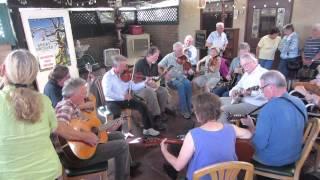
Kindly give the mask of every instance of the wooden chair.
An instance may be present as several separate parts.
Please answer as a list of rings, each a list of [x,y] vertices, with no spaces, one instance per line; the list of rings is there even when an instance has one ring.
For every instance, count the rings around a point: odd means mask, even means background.
[[[60,178],[62,180],[107,180],[108,178],[107,173],[108,163],[106,162],[104,163],[100,163],[92,166],[84,167],[86,168],[72,169],[64,168],[63,173],[62,179]]]
[[[240,170],[244,170],[245,172],[245,176],[244,180],[252,180],[253,178],[253,172],[254,168],[252,164],[246,162],[236,161],[232,161],[228,162],[225,162],[212,165],[203,168],[194,172],[193,177],[194,180],[200,180],[201,177],[206,175],[208,174],[210,175],[212,180],[225,179],[232,180],[237,179],[238,173],[239,175]]]
[[[288,180],[299,180],[300,173],[304,163],[308,157],[317,138],[320,130],[320,119],[316,118],[313,118],[309,120],[307,128],[304,135],[304,146],[301,155],[301,157],[293,164],[280,167],[274,167],[263,165],[259,163],[255,162],[253,163],[255,167],[254,174],[271,178],[275,179]]]

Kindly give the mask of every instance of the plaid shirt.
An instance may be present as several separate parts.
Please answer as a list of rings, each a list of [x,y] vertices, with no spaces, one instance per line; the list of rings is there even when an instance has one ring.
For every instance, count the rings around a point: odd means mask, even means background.
[[[55,111],[57,119],[61,121],[70,121],[72,119],[81,117],[80,116],[80,109],[75,105],[71,102],[72,101],[68,99],[64,99],[58,103],[55,108]]]

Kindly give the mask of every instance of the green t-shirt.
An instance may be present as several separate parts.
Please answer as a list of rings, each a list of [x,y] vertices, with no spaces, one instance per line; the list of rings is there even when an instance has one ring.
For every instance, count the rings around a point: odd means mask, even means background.
[[[43,111],[41,115],[41,119],[39,122],[32,124],[16,120],[11,104],[7,100],[8,93],[15,89],[10,86],[5,86],[0,92],[0,179],[21,180],[53,180],[61,175],[62,168],[59,159],[50,139],[50,132],[57,127],[57,121],[50,101],[46,96],[39,94],[42,99],[42,105]]]

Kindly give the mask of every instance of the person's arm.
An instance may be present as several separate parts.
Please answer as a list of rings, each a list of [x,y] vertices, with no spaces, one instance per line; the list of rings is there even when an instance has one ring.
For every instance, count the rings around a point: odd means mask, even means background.
[[[161,142],[161,149],[162,153],[167,161],[178,171],[182,170],[188,163],[194,153],[194,143],[191,135],[190,132],[186,135],[186,136],[181,149],[178,157],[177,158],[167,151],[167,144],[165,144],[165,140]]]
[[[88,144],[93,146],[97,144],[99,140],[97,136],[93,133],[92,132],[78,131],[74,130],[66,121],[62,121],[58,120],[58,124],[57,129],[53,132],[61,136],[67,140],[72,141],[83,141]]]
[[[206,57],[203,58],[197,62],[196,69],[197,73],[198,72],[200,71],[200,67],[202,63],[206,61]]]
[[[214,32],[211,32],[208,37],[205,44],[205,47],[209,47],[208,48],[212,46],[213,42],[212,44],[213,40],[213,37],[212,39],[213,33]]]
[[[124,95],[117,93],[119,92],[114,92],[112,88],[113,85],[114,87],[114,79],[111,78],[113,77],[107,76],[105,75],[102,80],[102,86],[103,92],[105,97],[108,97],[114,100],[124,100]]]
[[[272,127],[272,117],[271,119],[272,113],[272,109],[268,107],[267,109],[262,109],[258,116],[257,123],[252,140],[253,143],[255,147],[255,149],[262,150],[266,148],[268,146],[269,142],[269,138],[271,133]]]
[[[168,66],[168,64],[169,54],[167,54],[158,64],[158,70],[159,74],[162,74],[164,72],[165,68],[169,67]]]
[[[228,44],[228,40],[226,34],[224,32],[225,36],[224,35],[225,41],[224,39],[225,42],[223,48],[223,50],[224,52]]]
[[[232,125],[235,131],[236,135],[237,138],[244,139],[250,139],[252,136],[252,134],[250,130],[238,127],[239,126]]]

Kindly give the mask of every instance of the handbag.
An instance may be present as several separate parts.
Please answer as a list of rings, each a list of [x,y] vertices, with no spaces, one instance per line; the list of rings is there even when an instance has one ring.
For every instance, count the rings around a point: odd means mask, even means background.
[[[287,62],[287,66],[288,70],[295,71],[299,70],[302,66],[302,63],[301,58],[297,57],[295,60],[291,60]]]
[[[312,69],[308,66],[304,65],[303,67],[302,65],[302,68],[298,70],[297,74],[297,78],[302,81],[307,81],[311,80],[315,78],[317,73],[315,69]]]

